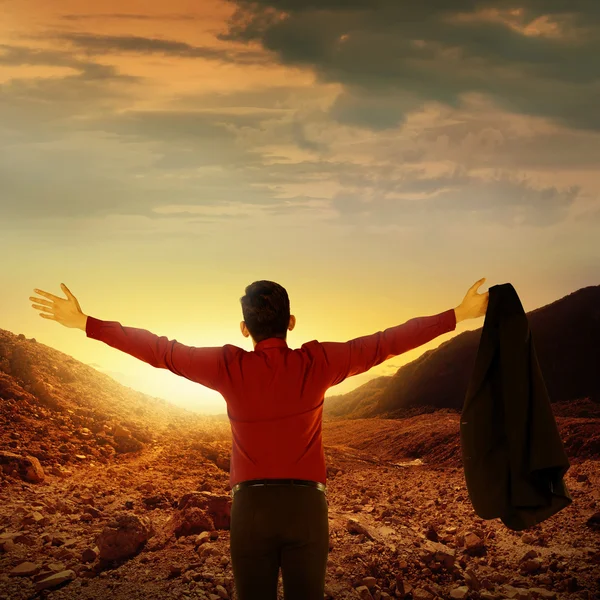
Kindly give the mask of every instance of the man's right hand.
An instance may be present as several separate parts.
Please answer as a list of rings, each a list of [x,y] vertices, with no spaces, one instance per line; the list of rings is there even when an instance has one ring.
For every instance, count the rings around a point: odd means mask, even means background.
[[[87,315],[83,313],[77,299],[70,291],[65,284],[61,283],[61,287],[67,298],[61,298],[50,293],[39,289],[34,289],[35,292],[48,299],[42,299],[35,297],[28,297],[33,302],[32,307],[37,310],[41,310],[40,316],[47,319],[54,320],[67,327],[86,330]]]

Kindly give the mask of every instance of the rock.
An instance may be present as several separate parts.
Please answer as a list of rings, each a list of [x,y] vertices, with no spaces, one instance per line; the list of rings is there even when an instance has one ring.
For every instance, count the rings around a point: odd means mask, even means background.
[[[213,545],[204,544],[197,549],[197,555],[200,557],[206,557],[212,555],[218,555],[222,552],[219,548]]]
[[[510,578],[505,574],[498,571],[494,571],[488,575],[488,578],[491,582],[501,584],[507,582]]]
[[[178,510],[184,510],[189,507],[195,506],[207,511],[213,520],[216,529],[221,529],[228,530],[230,526],[230,520],[232,499],[230,495],[224,494],[213,493],[209,491],[200,491],[198,492],[191,492],[184,495],[180,500],[177,506]]]
[[[44,567],[37,573],[31,577],[31,581],[35,583],[36,582],[40,581],[56,573],[56,571],[52,570],[47,567]]]
[[[443,595],[443,591],[441,587],[437,584],[432,581],[429,581],[422,586],[435,597],[441,596]]]
[[[462,600],[468,596],[469,592],[469,588],[466,586],[458,586],[460,587],[453,588],[450,592],[450,597],[458,600]]]
[[[35,574],[40,571],[42,565],[39,563],[35,563],[27,561],[14,567],[10,572],[10,576],[30,576]]]
[[[371,540],[375,540],[375,538],[368,528],[362,524],[357,519],[353,518],[349,518],[346,522],[346,528],[349,533],[353,533],[362,534]]]
[[[30,535],[21,532],[16,536],[13,539],[14,543],[18,543],[23,544],[30,547],[36,545],[36,540]]]
[[[53,535],[51,539],[51,545],[54,546],[61,546],[65,543],[66,539],[67,538],[63,535],[57,534],[58,535]]]
[[[204,531],[212,531],[216,529],[229,529],[230,525],[231,501],[231,496],[204,491],[186,493],[178,503],[176,512],[169,520],[165,526],[164,531],[167,536],[174,535],[178,537],[200,533]]]
[[[21,533],[19,532],[2,532],[4,533],[0,533],[0,546],[9,543],[14,545],[14,539],[21,535]]]
[[[128,453],[137,452],[143,448],[143,443],[136,439],[132,437],[126,437],[116,436],[115,439],[115,448],[116,452],[121,454]]]
[[[144,447],[143,443],[132,435],[131,431],[118,424],[113,428],[114,446],[117,453],[125,453],[136,452],[140,450]]]
[[[480,581],[476,574],[473,570],[469,568],[465,572],[464,577],[467,584],[470,588],[476,591],[480,590],[482,586]]]
[[[471,556],[480,556],[486,554],[486,548],[484,544],[482,539],[473,532],[467,532],[464,537],[465,547],[465,552]]]
[[[130,430],[126,428],[119,424],[115,424],[114,429],[113,427],[112,435],[115,437],[127,437],[131,435],[131,434]]]
[[[101,516],[102,512],[94,506],[89,505],[84,507],[84,513],[89,514],[91,517],[96,518]]]
[[[441,563],[445,568],[449,569],[455,564],[455,550],[441,543],[427,540],[423,543],[420,555],[421,559],[427,564],[433,561]]]
[[[0,466],[3,472],[7,473],[16,472],[20,478],[26,481],[37,483],[43,482],[45,478],[44,471],[39,461],[36,457],[28,455],[24,456],[6,451],[0,451]]]
[[[528,590],[534,598],[542,598],[548,600],[556,600],[557,596],[557,593],[546,589],[537,587],[533,587]]]
[[[425,589],[420,587],[415,587],[412,593],[414,600],[431,600],[435,597],[432,593]]]
[[[166,533],[161,531],[148,540],[145,547],[148,551],[153,552],[164,549],[169,541],[169,537]]]
[[[197,536],[194,542],[196,546],[198,546],[210,540],[210,532],[208,531],[204,531],[197,535]]]
[[[182,536],[186,536],[213,529],[214,524],[210,516],[204,511],[197,507],[190,507],[184,511],[178,512],[173,515],[166,526],[167,530],[178,538]]]
[[[525,574],[529,574],[534,573],[540,570],[542,566],[543,562],[540,558],[534,558],[523,561],[520,565],[521,572]]]
[[[151,509],[162,508],[166,508],[171,506],[171,500],[170,495],[161,493],[151,496],[143,498],[142,502],[143,502],[147,509]]]
[[[86,563],[95,561],[99,554],[99,549],[97,545],[93,548],[88,547],[83,550],[81,560]]]
[[[434,542],[438,542],[439,540],[439,535],[436,529],[434,524],[430,523],[427,527],[425,533],[425,537],[429,540]]]
[[[130,557],[136,554],[144,544],[154,533],[153,528],[150,522],[147,518],[129,514],[120,514],[107,524],[96,540],[96,544],[99,550],[99,557],[102,562],[117,560]]]
[[[593,530],[600,531],[600,511],[597,511],[589,517],[586,521],[586,526],[587,526]]]
[[[412,592],[412,588],[411,584],[401,578],[398,574],[396,577],[396,595],[402,598]]]
[[[72,471],[68,469],[63,468],[59,466],[53,466],[50,472],[54,475],[58,476],[62,478],[65,478],[72,475]]]
[[[24,516],[22,523],[25,525],[43,525],[49,520],[38,511],[33,511]]]
[[[48,588],[53,588],[67,581],[75,579],[76,575],[73,570],[66,570],[58,573],[53,574],[46,578],[36,582],[35,587],[37,592]]]
[[[370,589],[376,586],[376,578],[374,577],[369,576],[363,578],[361,583]]]
[[[373,600],[373,597],[370,592],[367,586],[361,585],[357,587],[356,586],[355,591],[362,600]]]

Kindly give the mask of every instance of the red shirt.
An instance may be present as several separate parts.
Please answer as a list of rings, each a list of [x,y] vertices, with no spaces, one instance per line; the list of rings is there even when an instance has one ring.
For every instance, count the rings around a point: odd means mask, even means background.
[[[321,342],[314,340],[305,343],[298,349],[290,349],[283,338],[270,338],[257,343],[253,352],[230,344],[214,347],[195,347],[186,345],[140,328],[126,327],[115,321],[106,321],[88,316],[85,329],[87,337],[99,340],[158,368],[163,368],[221,393],[225,400],[232,433],[230,487],[243,480],[269,478],[291,478],[318,481],[326,485],[326,469],[322,438],[322,415],[325,391],[348,377],[365,372],[384,361],[427,343],[438,336],[456,329],[455,309],[450,309],[436,315],[413,318],[402,324],[344,342]]]

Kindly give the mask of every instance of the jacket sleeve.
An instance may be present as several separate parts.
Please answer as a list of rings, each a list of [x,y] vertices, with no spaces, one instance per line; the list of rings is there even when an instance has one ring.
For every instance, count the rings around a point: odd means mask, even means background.
[[[86,324],[86,336],[103,342],[112,347],[122,351],[157,368],[167,369],[178,375],[218,391],[222,377],[226,370],[224,366],[225,347],[197,347],[187,346],[174,339],[170,340],[164,336],[159,336],[144,329],[124,326],[115,321],[107,321],[88,316]]]
[[[325,383],[328,388],[338,384],[348,377],[365,372],[389,358],[399,355],[424,344],[444,333],[452,331],[456,328],[456,317],[453,308],[436,315],[414,318],[403,323],[372,334],[352,339],[346,342],[320,342],[325,361]]]

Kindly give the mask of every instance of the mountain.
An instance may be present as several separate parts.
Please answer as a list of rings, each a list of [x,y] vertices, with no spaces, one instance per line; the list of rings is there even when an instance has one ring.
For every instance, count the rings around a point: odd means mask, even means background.
[[[393,376],[374,379],[347,394],[327,397],[324,404],[324,416],[330,419],[385,418],[400,418],[440,409],[461,410],[474,366],[482,330],[478,329],[464,332],[428,351],[415,360],[401,367]],[[552,403],[586,399],[593,403],[600,403],[600,379],[598,375],[600,359],[600,285],[585,287],[547,305],[526,313],[537,356]],[[585,410],[591,410],[585,402]]]
[[[106,464],[116,456],[137,451],[169,437],[185,423],[196,427],[199,434],[206,438],[228,440],[230,436],[227,416],[203,415],[186,410],[157,397],[147,395],[119,383],[106,374],[32,338],[0,329],[0,451],[8,452],[4,460],[12,461],[10,453],[26,454],[39,460],[43,468],[52,468],[59,474],[63,466],[74,463],[85,464],[101,463]]]
[[[389,384],[392,378],[391,376],[382,376],[370,380],[358,388],[348,393],[341,395],[334,395],[326,398],[324,405],[324,417],[340,417],[348,413],[360,412],[371,405],[377,402],[383,392]]]

